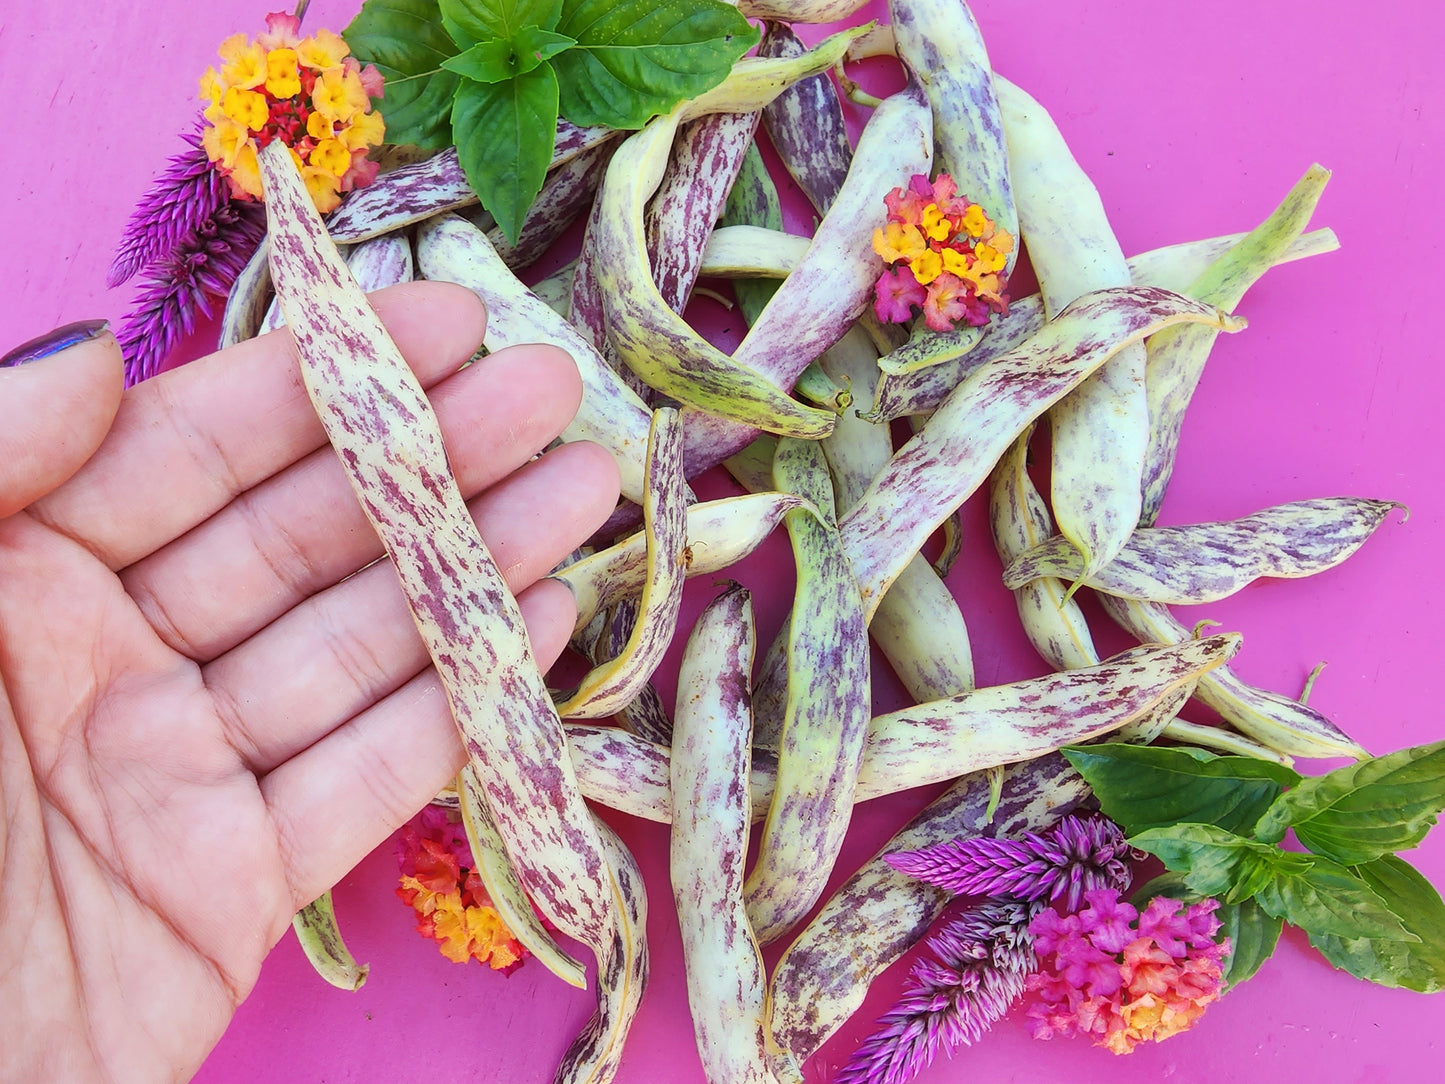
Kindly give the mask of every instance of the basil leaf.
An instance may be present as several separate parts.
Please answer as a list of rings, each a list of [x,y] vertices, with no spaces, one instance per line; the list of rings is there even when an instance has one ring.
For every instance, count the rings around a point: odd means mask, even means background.
[[[440,17],[446,31],[458,45],[464,48],[496,38],[509,40],[524,27],[532,26],[553,29],[561,13],[562,0],[440,0]]]
[[[1213,824],[1232,832],[1248,832],[1286,787],[1298,783],[1301,777],[1289,768],[1271,762],[1236,756],[1218,756],[1202,750],[1111,743],[1093,746],[1067,748],[1061,751],[1091,786],[1105,814],[1131,834],[1180,823]]]
[[[573,38],[534,26],[528,26],[517,32],[512,39],[518,72],[525,73],[577,44]]]
[[[517,74],[513,48],[510,42],[498,38],[477,43],[459,55],[444,62],[443,67],[468,79],[487,84],[502,82]]]
[[[1230,939],[1230,949],[1223,968],[1223,979],[1227,987],[1234,987],[1252,977],[1275,950],[1283,927],[1282,920],[1265,912],[1256,900],[1246,900],[1238,903],[1221,905],[1216,914],[1221,923],[1222,931]]]
[[[566,0],[560,20],[553,29],[575,39],[579,45],[559,55],[553,62],[561,85],[560,110],[567,119],[580,126],[601,125],[624,129],[638,129],[654,116],[717,85],[726,77],[734,62],[759,41],[759,34],[735,8],[718,0]]]
[[[1197,902],[1200,897],[1186,887],[1184,874],[1165,871],[1134,890],[1128,902],[1138,910],[1143,911],[1152,899],[1161,896],[1178,899],[1184,902]]]
[[[343,35],[359,63],[375,65],[386,81],[382,107],[388,142],[438,149],[452,145],[449,108],[459,82],[457,75],[443,70],[442,63],[459,51],[440,25],[438,0],[368,0]]]
[[[782,230],[783,222],[780,200],[774,183],[766,168],[756,142],[751,142],[748,147],[737,177],[727,197],[718,225],[750,225]],[[779,287],[780,281],[738,278],[733,281],[734,294],[745,321],[751,326]]]
[[[1351,866],[1418,845],[1445,806],[1445,740],[1358,762],[1322,776],[1307,779],[1277,799],[1260,820],[1255,833],[1262,842],[1279,841],[1291,826],[1300,842],[1310,850]]]
[[[1345,938],[1333,935],[1310,935],[1311,942],[1330,962],[1360,978],[1386,986],[1431,993],[1445,989],[1445,903],[1430,882],[1407,862],[1393,856],[1387,856],[1355,867],[1354,871],[1385,903],[1408,931],[1420,938],[1418,945],[1393,939]]]
[[[1203,896],[1217,898],[1224,902],[1240,902],[1278,879],[1296,874],[1308,867],[1312,856],[1292,854],[1210,825],[1183,824],[1149,830],[1129,837],[1129,843],[1160,858],[1169,870],[1185,874],[1184,887]]]
[[[1332,935],[1344,938],[1369,938],[1416,942],[1420,939],[1407,930],[1385,902],[1365,881],[1342,866],[1322,857],[1310,855],[1308,868],[1277,878],[1258,890],[1255,899],[1266,912],[1303,929],[1311,935]]]
[[[557,79],[549,65],[545,65],[501,83],[487,84],[464,79],[454,101],[451,118],[460,164],[485,209],[490,212],[509,240],[515,244],[524,218],[541,187],[554,150],[558,94]]]

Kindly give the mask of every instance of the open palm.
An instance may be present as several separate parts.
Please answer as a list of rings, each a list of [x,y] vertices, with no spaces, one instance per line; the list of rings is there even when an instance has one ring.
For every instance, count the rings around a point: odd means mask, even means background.
[[[295,912],[331,886],[454,775],[464,759],[444,699],[389,565],[324,438],[302,388],[289,333],[282,331],[199,361],[121,395],[119,357],[109,336],[22,369],[0,371],[0,1048],[4,1080],[163,1080],[188,1078],[216,1042]],[[574,611],[565,587],[538,579],[604,519],[616,499],[616,471],[602,449],[569,444],[533,460],[570,420],[581,388],[569,359],[549,347],[515,347],[458,372],[483,335],[484,312],[466,290],[418,283],[377,294],[374,303],[434,400],[462,490],[523,608],[538,659],[548,666],[566,643]]]

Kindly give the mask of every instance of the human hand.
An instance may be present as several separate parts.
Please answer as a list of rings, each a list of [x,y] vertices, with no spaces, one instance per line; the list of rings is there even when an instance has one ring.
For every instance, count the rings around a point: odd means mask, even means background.
[[[20,368],[0,368],[0,1042],[5,1080],[160,1080],[189,1078],[216,1042],[295,912],[322,893],[457,774],[465,759],[444,696],[388,563],[329,446],[303,389],[290,334],[284,330],[210,356],[121,394],[121,357],[109,333]],[[575,610],[565,586],[539,579],[604,520],[617,499],[616,467],[600,447],[569,443],[529,463],[568,423],[582,393],[574,365],[557,349],[515,346],[457,373],[483,335],[484,312],[468,290],[421,282],[375,294],[375,306],[433,398],[462,491],[523,610],[538,663],[549,667],[567,643]]]

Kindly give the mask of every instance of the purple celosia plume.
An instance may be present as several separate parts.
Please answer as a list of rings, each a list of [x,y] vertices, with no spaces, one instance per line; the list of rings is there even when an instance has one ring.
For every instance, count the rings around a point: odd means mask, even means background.
[[[197,312],[210,315],[210,296],[224,297],[265,234],[264,208],[260,203],[224,202],[179,239],[178,243],[159,261],[150,265],[132,308],[124,320],[117,336],[126,362],[127,387],[154,375],[175,345],[193,329]]]
[[[202,146],[198,129],[182,136],[190,149],[173,156],[132,213],[106,279],[107,287],[118,287],[148,265],[165,261],[189,234],[198,228],[231,199],[228,183],[213,166]]]
[[[978,1039],[1023,994],[1026,978],[1037,966],[1027,927],[1042,905],[1017,903],[989,903],[969,909],[926,943],[935,956],[919,960],[912,970],[910,983],[894,1007],[879,1020],[879,1029],[862,1043],[836,1078],[836,1084],[902,1084],[930,1064],[941,1047],[949,1052]]]
[[[1120,828],[1107,818],[1068,816],[1041,833],[1026,833],[1019,839],[974,838],[953,840],[920,849],[886,856],[888,864],[903,873],[959,895],[1000,897],[1026,901],[1066,898],[1068,908],[1076,911],[1086,891],[1108,887],[1126,891],[1131,879],[1127,860],[1129,849]]]

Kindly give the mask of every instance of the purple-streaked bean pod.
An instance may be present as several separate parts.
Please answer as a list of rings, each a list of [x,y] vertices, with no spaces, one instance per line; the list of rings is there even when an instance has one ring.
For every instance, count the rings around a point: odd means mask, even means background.
[[[615,720],[621,727],[647,740],[666,744],[671,741],[672,720],[654,684],[650,680],[637,689],[633,698],[616,711]],[[640,598],[627,598],[601,614],[603,630],[583,653],[590,657],[595,667],[620,656],[631,638],[637,620]]]
[[[768,809],[755,862],[744,891],[752,931],[763,944],[775,940],[811,909],[822,893],[849,823],[871,704],[868,637],[859,593],[833,519],[834,496],[827,466],[817,442],[781,440],[774,464],[775,481],[781,491],[792,492],[812,502],[785,515],[797,571],[793,609],[787,626],[787,692],[778,744],[777,786]]]
[[[1011,274],[1018,255],[1019,220],[1010,173],[1009,155],[992,68],[976,21],[964,0],[890,0],[889,9],[898,57],[922,79],[934,117],[935,171],[952,175],[960,195],[981,206],[989,218],[1014,241],[1005,256],[1004,276]],[[950,334],[950,338],[966,349],[980,340],[983,328],[965,326]],[[897,371],[898,355],[893,354],[880,363],[885,372]],[[930,364],[930,356],[921,352],[908,358],[909,364]],[[1127,284],[1123,282],[1100,282],[1098,286]]]
[[[852,390],[845,384],[840,384],[832,380],[818,362],[812,362],[800,375],[794,387],[794,394],[804,401],[831,410],[842,418],[853,404]]]
[[[837,88],[826,72],[797,82],[762,110],[762,122],[781,162],[820,215],[825,215],[837,197],[851,165],[852,149]],[[761,56],[780,58],[800,56],[807,49],[785,21],[768,21],[758,52]]]
[[[1043,297],[1034,294],[1011,300],[1008,314],[994,317],[977,346],[966,352],[950,333],[915,336],[894,352],[902,373],[883,373],[874,407],[867,417],[878,422],[932,411],[948,392],[984,361],[1019,344],[1044,323]],[[1127,260],[1134,285],[1155,286],[1192,296],[1187,287],[1217,258],[1246,235],[1236,234],[1154,249]],[[790,245],[760,237],[746,239],[723,237],[719,245],[720,257],[740,260],[744,243],[750,243],[754,255],[751,263],[732,272],[786,274],[777,267],[788,257]],[[1339,244],[1331,231],[1319,230],[1298,238],[1277,261],[1283,263],[1336,250]],[[915,352],[927,352],[935,356],[921,366],[910,359]],[[725,265],[711,270],[705,257],[705,273],[729,274]]]
[[[1220,666],[1238,648],[1238,636],[1223,636],[1187,644],[1134,648],[1089,668],[985,688],[871,719],[853,802],[859,803],[930,783],[997,768],[1105,734],[1154,723],[1157,717],[1171,715],[1200,675]],[[669,748],[610,727],[568,723],[566,729],[569,748],[584,795],[591,800],[640,818],[667,824],[673,815],[668,792]],[[772,801],[777,782],[777,757],[754,746],[750,781],[754,818],[759,820]],[[1107,703],[1080,702],[1085,693],[1107,699]]]
[[[565,718],[596,718],[609,716],[632,699],[647,682],[660,663],[675,631],[686,574],[687,489],[682,476],[682,433],[677,410],[662,407],[654,413],[647,459],[647,476],[643,499],[645,554],[645,577],[631,634],[621,652],[605,664],[593,668],[575,688],[558,696],[558,713]]]
[[[1090,794],[1087,787],[1062,756],[1055,754],[1006,769],[997,805],[991,810],[989,772],[963,777],[913,819],[834,893],[776,964],[770,984],[772,1037],[801,1060],[811,1055],[859,1009],[873,980],[923,938],[950,898],[948,893],[893,870],[883,855],[915,849],[956,838],[982,835],[1004,837],[1040,830],[1073,810]]]
[[[1035,426],[1030,424],[995,466],[990,482],[990,524],[996,550],[1004,565],[1053,535],[1053,523],[1047,505],[1028,473],[1028,445]],[[1057,670],[1070,670],[1095,664],[1100,660],[1082,610],[1057,579],[1037,579],[1014,589],[1017,609],[1024,632],[1044,660]]]
[[[765,434],[758,437],[739,452],[724,461],[724,467],[737,483],[752,494],[760,494],[773,491],[772,464],[776,454],[778,438]]]
[[[596,260],[594,243],[598,233],[597,221],[602,207],[601,201],[594,199],[585,229],[583,243],[570,286],[569,302],[566,314],[569,321],[594,347],[609,365],[623,372],[631,387],[640,395],[646,386],[614,357],[607,342],[605,316],[601,295],[594,271]]]
[[[683,313],[698,276],[702,255],[753,138],[759,119],[758,112],[713,114],[680,125],[665,173],[644,214],[644,230],[653,280],[660,296],[674,312]]]
[[[1111,595],[1143,601],[1176,605],[1202,604],[1226,598],[1259,578],[1302,578],[1335,567],[1357,551],[1382,524],[1399,503],[1347,497],[1304,500],[1275,506],[1236,520],[1137,530],[1115,559],[1084,581],[1084,585]],[[1003,572],[1004,585],[1013,589],[1042,575],[1073,581],[1083,569],[1078,555],[1065,540],[1055,535],[1014,559]]]
[[[304,953],[320,977],[336,988],[352,991],[357,990],[365,983],[369,969],[368,965],[358,965],[342,939],[336,919],[330,889],[293,916],[293,930]]]
[[[465,786],[459,776],[451,791],[453,802],[447,803],[460,812],[477,874],[481,880],[493,905],[513,936],[545,967],[564,982],[580,989],[586,989],[586,975],[584,965],[561,948],[542,922],[530,900],[507,853],[504,839],[479,791]]]
[[[650,271],[643,226],[644,205],[661,181],[675,130],[684,120],[710,112],[758,109],[795,80],[824,70],[846,47],[848,33],[828,38],[815,49],[795,60],[741,60],[721,86],[657,119],[627,140],[615,153],[600,192],[586,240],[593,250],[587,267],[601,298],[608,337],[619,358],[654,388],[686,404],[763,430],[812,439],[830,430],[834,415],[799,403],[754,364],[724,354],[685,323],[658,292]]]
[[[1208,748],[1227,755],[1242,756],[1271,761],[1290,766],[1294,759],[1224,727],[1199,724],[1176,718],[1167,723],[1161,732],[1164,737],[1176,742]]]
[[[922,88],[913,80],[876,109],[861,134],[853,165],[832,207],[820,222],[807,252],[777,290],[732,356],[736,362],[783,387],[790,387],[807,364],[833,345],[866,309],[883,262],[872,251],[871,238],[880,194],[905,183],[913,174],[929,172],[932,148],[932,119]],[[718,416],[689,418],[686,430],[688,476],[713,465],[747,445],[755,433]]]
[[[746,17],[801,23],[828,23],[843,19],[864,7],[869,0],[739,0],[737,7]]]
[[[459,283],[474,291],[489,308],[484,342],[490,352],[518,343],[549,342],[567,351],[576,363],[583,382],[583,396],[577,415],[563,432],[563,440],[591,440],[607,448],[618,465],[622,494],[634,502],[642,499],[647,441],[652,413],[618,377],[586,339],[552,309],[530,292],[504,263],[483,232],[457,215],[436,216],[421,225],[417,232],[418,267],[423,278]]]
[[[1201,678],[1194,696],[1217,712],[1224,721],[1248,737],[1282,754],[1307,758],[1364,757],[1369,753],[1321,713],[1298,701],[1246,684],[1229,667],[1222,667]],[[1098,599],[1111,618],[1142,643],[1180,643],[1193,637],[1192,631],[1176,620],[1165,606],[1099,594]]]
[[[755,642],[751,595],[735,584],[704,608],[688,640],[679,669],[675,733],[670,757],[671,821],[669,874],[679,922],[688,998],[697,1047],[706,1079],[713,1084],[774,1084],[765,1024],[766,972],[743,902],[744,871],[751,816],[748,780],[751,719],[749,686]]]
[[[747,556],[775,529],[787,512],[802,505],[802,499],[788,494],[766,492],[694,504],[686,509],[686,544],[682,552],[688,576],[719,572]],[[613,546],[594,553],[551,574],[570,588],[577,606],[577,630],[586,626],[597,614],[624,599],[640,594],[647,579],[646,532],[638,532]]]
[[[225,349],[259,334],[272,297],[269,263],[269,245],[264,236],[255,252],[231,286],[219,329],[217,349]]]
[[[522,614],[481,537],[451,472],[437,419],[420,384],[345,266],[316,209],[286,146],[272,143],[260,155],[270,239],[272,275],[297,346],[304,384],[353,488],[392,561],[418,629],[436,667],[469,758],[464,778],[484,795],[527,893],[558,928],[599,951],[612,940],[617,922],[614,882],[600,841],[571,769],[560,720],[530,646]]]
[[[449,148],[424,160],[381,175],[370,185],[351,193],[328,219],[328,229],[336,241],[355,242],[413,224],[433,215],[473,205],[479,200],[465,177],[454,148]],[[604,127],[580,128],[562,119],[559,124],[549,171],[570,161],[588,149],[612,138],[616,133]]]
[[[1156,522],[1173,469],[1185,411],[1201,376],[1216,336],[1205,329],[1175,329],[1148,342],[1145,378],[1150,424],[1142,491],[1141,526],[1151,526]],[[1184,291],[1189,295],[1232,311],[1251,285],[1275,264],[1304,231],[1331,174],[1317,164],[1313,165],[1266,220],[1214,263]]]
[[[1157,706],[1236,654],[1243,639],[1236,634],[1226,634],[1166,647],[1134,648],[1095,666],[1047,675],[1036,679],[983,688],[876,717],[869,723],[867,751],[859,782],[871,794],[886,786],[921,786],[958,777],[960,764],[972,771],[1033,758],[1066,745],[1099,736],[1146,717]]]
[[[615,1078],[622,1057],[625,1040],[646,988],[650,967],[650,954],[646,937],[647,899],[643,877],[635,859],[616,832],[599,818],[594,824],[612,875],[616,918],[610,939],[598,950],[597,1005],[591,1018],[566,1051],[554,1077],[554,1084],[606,1084]]]
[[[1156,285],[1184,293],[1218,259],[1249,235],[1241,232],[1167,246],[1141,253],[1129,259],[1130,272],[1136,284]],[[1339,240],[1332,229],[1322,228],[1306,233],[1295,239],[1278,259],[1276,266],[1339,250]]]
[[[568,161],[556,166],[546,175],[542,188],[524,217],[516,243],[509,241],[500,227],[490,224],[483,227],[501,259],[515,272],[527,267],[540,258],[590,204],[604,174],[616,140],[611,139],[595,144]]]
[[[1142,497],[1136,490],[1141,483],[1150,423],[1144,381],[1146,349],[1141,343],[1128,345],[1052,409],[1051,507],[1059,530],[1081,552],[1090,573],[1113,558],[1137,524]],[[997,79],[1023,240],[1040,283],[1046,315],[1052,317],[1085,292],[1130,284],[1131,276],[1095,186],[1074,158],[1057,126],[1041,104],[1002,78]]]
[[[1177,322],[1204,322],[1237,331],[1245,322],[1170,292],[1138,287],[1102,290],[1079,299],[1022,345],[979,368],[942,402],[925,426],[894,457],[840,524],[844,543],[864,595],[866,612],[870,616],[897,574],[920,549],[937,525],[972,494],[1021,431],[1124,347]]]
[[[905,567],[881,601],[869,627],[870,634],[911,696],[919,703],[954,695],[974,687],[974,673],[968,629],[957,602],[937,572],[918,554]],[[887,465],[894,451],[889,426],[872,424],[854,414],[845,414],[828,438],[821,442],[835,481],[839,515],[847,512],[865,493],[869,484]],[[878,380],[877,352],[865,330],[856,326],[822,356],[822,367],[835,381],[846,383],[865,401],[873,398]]]

